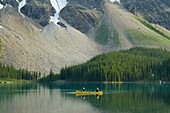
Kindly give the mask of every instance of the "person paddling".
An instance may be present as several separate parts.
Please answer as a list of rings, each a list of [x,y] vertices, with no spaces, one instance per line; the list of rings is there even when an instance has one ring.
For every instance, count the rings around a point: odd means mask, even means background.
[[[99,88],[96,88],[96,92],[99,92]]]
[[[83,93],[85,90],[84,86],[82,89]]]

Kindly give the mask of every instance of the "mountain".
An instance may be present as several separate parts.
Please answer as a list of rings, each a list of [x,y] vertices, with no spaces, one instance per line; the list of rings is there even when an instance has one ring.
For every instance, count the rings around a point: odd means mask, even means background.
[[[0,2],[2,3],[0,4],[6,5],[10,5],[14,8],[18,10],[18,12],[20,12],[24,17],[24,15],[27,16],[32,19],[36,22],[40,24],[41,26],[45,26],[49,24],[51,22],[57,23],[59,20],[58,21],[59,16],[59,12],[66,6],[67,2],[66,0],[4,0]]]
[[[91,1],[86,0],[82,3],[78,2],[80,1],[68,3],[68,5],[64,8],[62,9],[60,14],[63,19],[73,27],[78,30],[92,38],[97,42],[103,46],[104,51],[110,51],[114,50],[125,49],[136,46],[160,47],[161,46],[169,48],[169,40],[166,39],[158,34],[154,31],[147,27],[137,20],[137,16],[133,15],[126,11],[126,9],[119,4],[118,5],[119,1],[115,2],[115,1],[110,2],[109,0],[99,0],[95,6],[94,5],[95,1],[91,2]],[[170,31],[164,30],[160,32],[166,32],[168,36],[169,35]],[[162,44],[158,43],[161,39]],[[139,40],[142,40],[143,37],[143,42]],[[91,5],[87,5],[87,4],[87,3]]]
[[[94,29],[99,23],[102,18],[103,14],[102,8],[103,2],[103,0],[73,0],[69,0],[69,2],[67,6],[61,10],[60,15],[65,21],[73,27],[78,30],[82,32],[83,33],[87,33],[90,29]]]
[[[131,12],[134,13],[140,14],[142,16],[148,21],[151,23],[157,24],[166,28],[170,30],[170,1],[168,0],[121,0],[122,5]]]
[[[42,74],[48,74],[51,68],[55,73],[60,71],[60,68],[71,65],[81,63],[91,58],[96,55],[100,51],[98,45],[92,40],[85,35],[71,27],[67,24],[67,28],[56,25],[52,23],[42,28],[29,18],[28,17],[24,17],[13,8],[8,6],[0,11],[0,25],[3,26],[0,30],[1,48],[2,46],[1,55],[1,63],[8,65],[12,65],[18,68],[22,68],[26,69],[33,71],[41,71]]]
[[[61,14],[60,14],[63,19],[69,24],[76,29],[82,32],[82,33],[86,33],[90,30],[89,29],[95,28],[98,24],[103,15],[103,13],[101,11],[90,9],[86,7],[79,5],[74,4],[70,4],[66,6],[61,12]]]
[[[149,24],[149,22],[147,26],[144,20],[140,17],[134,15],[130,13],[119,4],[117,3],[110,3],[109,1],[105,0],[104,6],[104,15],[100,22],[99,26],[93,31],[96,31],[92,33],[96,41],[101,44],[109,46],[109,50],[111,48],[113,48],[113,50],[125,49],[137,46],[152,47],[164,47],[169,48],[170,40],[166,38],[162,35],[154,30],[152,30],[156,27],[151,28],[152,25]]]
[[[0,59],[3,64],[8,65],[12,65],[17,68],[27,69],[31,71],[39,71],[43,74],[48,74],[51,68],[55,73],[59,73],[61,68],[67,66],[78,64],[85,62],[95,56],[99,54],[112,51],[116,51],[130,48],[138,46],[147,47],[165,48],[170,50],[170,31],[166,29],[161,26],[151,24],[144,20],[142,14],[135,15],[127,10],[126,4],[128,4],[128,1],[118,0],[4,0],[0,2],[0,39],[1,49],[0,53],[1,55]]]

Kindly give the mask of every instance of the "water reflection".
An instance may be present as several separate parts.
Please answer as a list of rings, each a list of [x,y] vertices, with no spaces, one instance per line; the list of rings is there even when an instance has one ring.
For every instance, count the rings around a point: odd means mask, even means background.
[[[170,85],[168,84],[158,85],[160,84],[99,84],[95,83],[87,84],[89,83],[83,84],[70,83],[66,84],[58,84],[54,83],[50,84],[43,84],[32,83],[28,84],[16,84],[0,85],[0,113],[80,113],[78,112],[85,113],[142,113],[170,113]],[[75,95],[75,91],[80,89],[84,87],[89,91],[94,91],[97,87],[104,92],[104,96],[90,95],[83,96],[77,97]]]

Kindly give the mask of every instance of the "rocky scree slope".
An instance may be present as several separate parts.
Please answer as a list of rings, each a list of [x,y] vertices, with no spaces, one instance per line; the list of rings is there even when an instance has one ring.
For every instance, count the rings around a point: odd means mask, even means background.
[[[117,2],[110,2],[110,0],[99,0],[97,4],[97,5],[92,4],[96,1],[85,0],[81,2],[82,1],[76,0],[69,0],[69,1],[66,7],[61,11],[60,16],[69,24],[73,27],[92,38],[97,42],[103,46],[103,52],[110,51],[124,49],[125,49],[137,46],[152,47],[159,47],[163,46],[164,47],[169,48],[169,40],[168,40],[163,36],[162,36],[151,29],[147,27],[137,20],[137,16],[134,15],[128,12],[122,5]],[[161,29],[163,30],[160,32],[166,32],[168,36],[169,35],[169,31]],[[126,1],[128,4],[128,0]]]
[[[157,33],[152,29],[149,28],[138,20],[137,18],[140,18],[143,22],[144,20],[143,19],[132,14],[125,9],[121,5],[117,3],[112,3],[108,1],[110,0],[105,0],[104,4],[103,5],[103,10],[104,14],[102,19],[100,21],[98,26],[93,30],[92,31],[89,36],[93,38],[99,43],[102,45],[104,50],[102,51],[111,51],[116,50],[125,49],[137,46],[148,47],[159,47],[157,48],[164,47],[168,49],[169,49],[170,41],[170,40],[161,35]],[[148,25],[152,26],[151,24]],[[169,34],[168,31],[167,34]]]
[[[77,64],[84,62],[98,54],[101,53],[99,46],[94,41],[90,39],[85,35],[71,27],[67,24],[67,28],[63,28],[51,23],[43,28],[41,29],[30,19],[21,15],[18,11],[11,7],[7,6],[7,7],[0,10],[0,25],[4,28],[0,28],[0,39],[2,43],[1,60],[2,63],[8,65],[12,65],[18,68],[27,69],[31,71],[39,71],[43,74],[49,74],[51,68],[55,73],[59,73],[61,68],[66,66]]]

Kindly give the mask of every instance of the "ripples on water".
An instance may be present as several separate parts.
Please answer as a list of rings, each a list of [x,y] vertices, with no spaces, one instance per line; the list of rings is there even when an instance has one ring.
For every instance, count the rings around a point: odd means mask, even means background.
[[[74,83],[66,84],[43,84],[32,83],[28,84],[12,84],[0,85],[0,113],[81,113],[138,113],[170,113],[170,84],[161,84],[163,85],[157,84],[102,84],[94,83],[78,84]],[[84,96],[75,96],[75,91],[80,89],[84,87],[89,91],[94,91],[97,87],[104,92],[103,96],[88,95]]]

